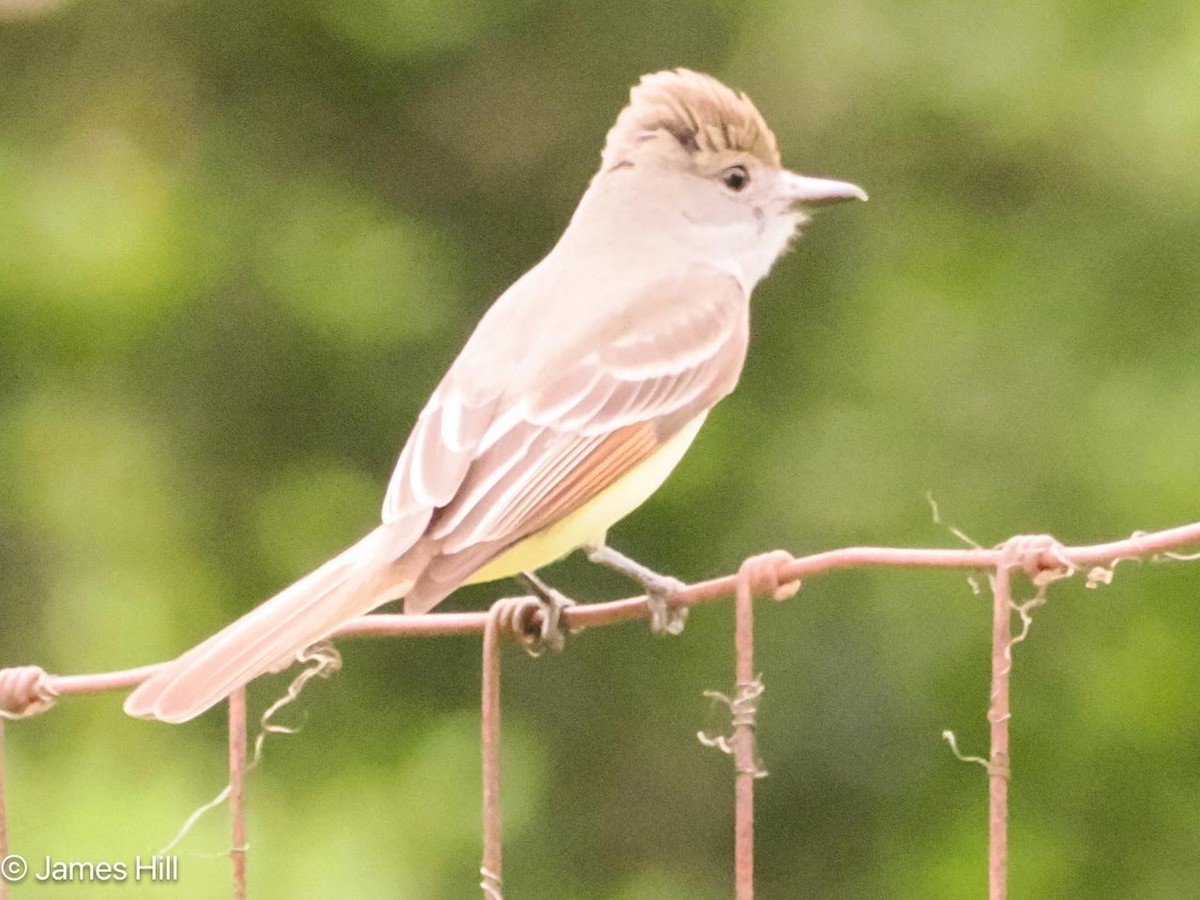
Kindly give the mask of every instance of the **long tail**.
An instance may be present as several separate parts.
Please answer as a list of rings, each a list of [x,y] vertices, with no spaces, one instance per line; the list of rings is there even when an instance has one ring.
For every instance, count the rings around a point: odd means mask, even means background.
[[[123,708],[129,715],[180,723],[194,718],[261,674],[283,668],[295,660],[296,654],[323,638],[350,619],[366,613],[390,599],[404,595],[417,574],[402,556],[413,541],[395,533],[394,524],[383,526],[203,642],[159,669],[127,698]]]

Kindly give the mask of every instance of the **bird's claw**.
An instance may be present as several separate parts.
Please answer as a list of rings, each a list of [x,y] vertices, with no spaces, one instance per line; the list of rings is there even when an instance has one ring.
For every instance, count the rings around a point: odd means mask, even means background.
[[[658,637],[677,636],[683,632],[688,614],[688,607],[676,605],[674,601],[677,595],[685,589],[686,585],[680,580],[665,575],[644,579],[643,584],[646,590],[646,601],[650,617],[650,627],[652,634]]]
[[[551,587],[531,572],[522,572],[520,577],[534,594],[541,608],[541,628],[537,637],[526,644],[526,651],[532,656],[539,656],[548,648],[554,651],[561,651],[565,645],[566,631],[562,624],[562,613],[568,608],[575,605],[574,601],[559,591]]]
[[[556,590],[550,589],[547,596],[539,598],[542,604],[542,620],[539,644],[536,651],[540,654],[546,647],[556,652],[563,650],[565,643],[567,630],[562,625],[562,613],[568,608],[575,605],[575,602]]]

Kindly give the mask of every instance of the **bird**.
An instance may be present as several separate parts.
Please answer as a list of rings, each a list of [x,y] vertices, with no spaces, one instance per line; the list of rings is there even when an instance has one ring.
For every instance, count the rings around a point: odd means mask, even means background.
[[[592,559],[630,574],[660,596],[672,584],[606,546],[606,530],[649,498],[679,462],[714,405],[735,388],[748,350],[750,296],[818,205],[868,198],[863,190],[850,182],[800,175],[783,168],[776,138],[750,98],[709,75],[680,67],[641,76],[604,140],[601,163],[553,249],[493,301],[415,421],[387,487],[380,524],[356,543],[182,655],[162,665],[127,697],[123,709],[132,716],[179,723],[192,719],[260,675],[281,669],[351,619],[401,598],[405,614],[426,613],[460,586],[527,574],[538,587],[534,571],[582,547]]]

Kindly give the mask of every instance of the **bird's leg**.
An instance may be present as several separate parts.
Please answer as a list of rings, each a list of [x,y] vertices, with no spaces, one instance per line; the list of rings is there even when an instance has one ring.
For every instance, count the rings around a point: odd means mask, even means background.
[[[548,585],[532,572],[521,572],[519,578],[542,603],[543,609],[541,636],[541,645],[557,651],[562,650],[565,643],[565,632],[561,624],[562,611],[576,603],[572,600]]]
[[[592,562],[609,568],[640,584],[646,592],[651,630],[656,636],[677,635],[683,631],[688,611],[686,607],[675,607],[672,602],[676,594],[687,586],[678,579],[660,574],[611,548],[602,540],[584,545],[583,549],[588,559]]]

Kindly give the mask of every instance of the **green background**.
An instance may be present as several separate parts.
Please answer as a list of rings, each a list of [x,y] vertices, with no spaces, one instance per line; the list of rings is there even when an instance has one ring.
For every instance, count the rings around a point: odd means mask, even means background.
[[[37,663],[64,674],[135,666],[173,656],[371,528],[396,453],[422,403],[488,303],[553,244],[594,169],[604,134],[640,73],[680,64],[711,72],[749,93],[775,129],[788,166],[863,184],[872,202],[823,213],[755,295],[751,355],[738,392],[718,408],[678,473],[611,537],[625,552],[689,580],[733,571],[744,556],[780,545],[800,554],[854,543],[960,546],[926,504],[985,546],[1030,530],[1088,543],[1199,518],[1200,8],[1193,0],[1074,0],[552,3],[541,0],[293,0],[289,3],[0,0],[0,664]],[[981,769],[956,762],[938,735],[952,727],[965,753],[986,753],[990,608],[960,574],[873,570],[813,578],[792,603],[759,607],[757,665],[764,675],[757,863],[761,898],[980,897],[985,892],[986,784]],[[1015,657],[1011,877],[1014,898],[1193,898],[1200,884],[1199,571],[1183,565],[1123,565],[1109,589],[1058,584]],[[693,736],[722,722],[700,694],[732,683],[731,606],[697,609],[683,638],[656,641],[639,625],[588,632],[554,658],[507,657],[505,703],[506,878],[512,897],[645,900],[731,896],[731,764]],[[343,641],[346,670],[305,693],[298,736],[273,738],[250,786],[251,897],[475,897],[479,850],[478,639]],[[178,728],[126,719],[116,695],[79,698],[8,730],[12,849],[32,858],[126,860],[159,847],[226,781],[221,713]],[[182,846],[181,883],[139,890],[176,899],[227,893],[225,811],[212,812]],[[629,587],[572,559],[548,574],[583,600],[626,595]],[[97,888],[24,885],[15,895],[95,896]],[[480,608],[507,584],[455,596],[446,607]],[[251,692],[258,711],[283,689],[278,677]]]

